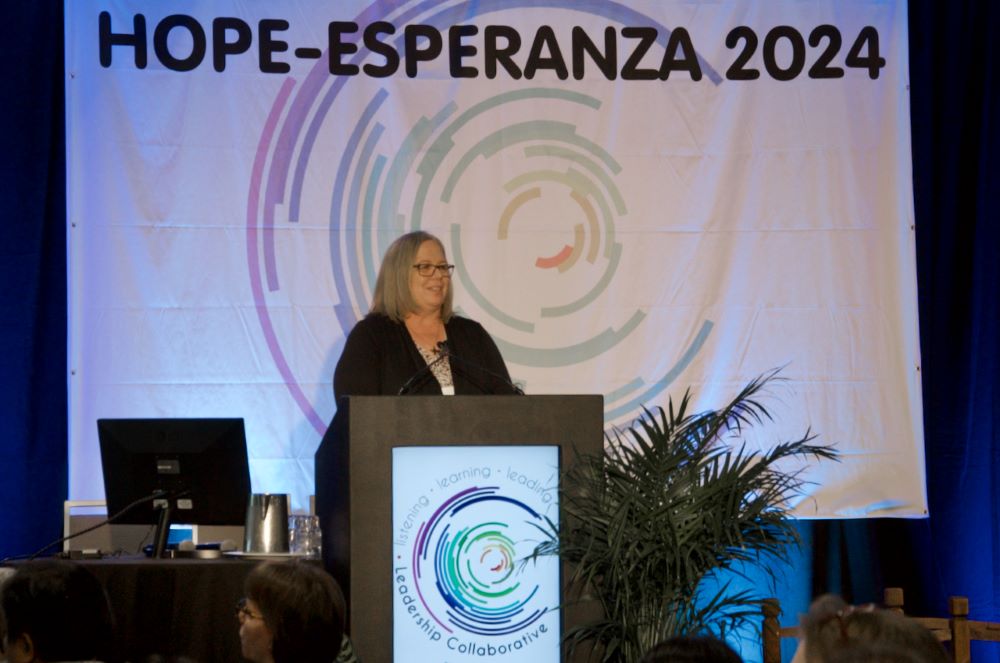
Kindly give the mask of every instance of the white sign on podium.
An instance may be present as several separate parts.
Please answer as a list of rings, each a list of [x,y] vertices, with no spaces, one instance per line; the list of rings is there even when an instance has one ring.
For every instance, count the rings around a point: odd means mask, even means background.
[[[521,663],[558,663],[560,654],[559,563],[555,556],[523,564],[540,540],[548,520],[558,523],[558,494],[559,450],[557,446],[404,447],[393,449],[393,636],[395,660],[442,662],[461,660],[517,661]]]

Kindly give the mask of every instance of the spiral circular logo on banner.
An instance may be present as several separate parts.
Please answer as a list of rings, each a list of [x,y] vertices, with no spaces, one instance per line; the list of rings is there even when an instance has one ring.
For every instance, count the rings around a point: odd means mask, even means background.
[[[332,76],[322,62],[300,82],[289,78],[279,92],[260,142],[248,204],[248,261],[257,312],[272,356],[297,403],[319,432],[327,426],[301,385],[317,382],[316,366],[298,366],[289,356],[302,335],[287,318],[289,307],[311,299],[309,274],[336,293],[332,316],[344,336],[368,310],[381,257],[392,240],[410,230],[428,229],[440,236],[456,269],[453,280],[459,312],[482,322],[494,337],[516,380],[544,382],[545,370],[573,368],[602,378],[554,391],[603,391],[608,423],[629,416],[658,395],[689,365],[712,331],[711,320],[667,321],[669,331],[662,328],[657,302],[665,285],[649,269],[664,262],[643,245],[631,199],[658,200],[658,184],[649,172],[634,172],[644,150],[657,150],[655,134],[640,128],[648,119],[648,86],[614,86],[613,81],[558,81],[553,75],[514,81],[453,79],[446,59],[426,65],[414,80]],[[488,2],[373,3],[353,20],[361,27],[382,20],[398,26],[417,23],[446,31],[452,25],[483,20],[520,24],[532,12],[572,11],[573,20],[607,24],[656,26],[664,40],[671,31],[650,17],[615,3],[579,4],[570,0],[526,3]],[[359,67],[382,59],[359,45],[357,53],[343,61]],[[638,127],[627,144],[607,129],[609,121]],[[315,240],[281,241],[292,229],[316,231]],[[402,50],[404,35],[399,31],[385,41]],[[320,240],[327,245],[322,260],[312,252]],[[666,333],[673,347],[661,348]]]

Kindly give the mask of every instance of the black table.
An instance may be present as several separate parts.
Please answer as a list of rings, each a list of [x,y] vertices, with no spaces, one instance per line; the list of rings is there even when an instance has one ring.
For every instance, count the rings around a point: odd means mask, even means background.
[[[213,560],[194,559],[160,560],[131,557],[81,561],[101,582],[108,592],[116,622],[117,652],[120,660],[142,663],[152,654],[158,654],[168,659],[182,656],[200,663],[237,663],[242,661],[235,610],[237,601],[243,596],[243,584],[247,574],[260,562],[228,558]]]

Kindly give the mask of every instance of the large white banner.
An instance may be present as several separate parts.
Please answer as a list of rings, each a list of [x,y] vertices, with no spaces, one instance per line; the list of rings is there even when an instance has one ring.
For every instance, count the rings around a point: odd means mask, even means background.
[[[418,227],[440,235],[455,269],[456,304],[493,334],[516,380],[530,393],[603,393],[609,429],[692,387],[699,408],[719,406],[751,378],[779,366],[785,379],[768,403],[775,417],[754,441],[765,445],[813,430],[841,451],[841,462],[808,466],[809,494],[796,508],[802,517],[917,516],[926,514],[916,307],[905,3],[834,0],[751,2],[509,0],[390,2],[100,1],[66,3],[67,108],[69,181],[71,496],[102,497],[95,422],[99,417],[238,416],[246,418],[254,490],[291,493],[298,509],[313,491],[313,452],[335,409],[330,380],[347,332],[367,310],[381,254],[392,238]]]

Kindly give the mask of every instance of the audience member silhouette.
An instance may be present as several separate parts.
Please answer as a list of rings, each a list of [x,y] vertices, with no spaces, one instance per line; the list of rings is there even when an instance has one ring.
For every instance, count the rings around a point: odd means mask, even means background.
[[[741,657],[724,642],[716,637],[703,635],[699,636],[678,636],[670,638],[658,644],[645,654],[640,663],[742,663]]]
[[[849,661],[884,661],[888,663],[948,663],[950,659],[941,644],[933,634],[917,622],[905,616],[870,605],[858,607],[848,605],[842,598],[832,595],[823,595],[816,599],[801,622],[802,636],[792,663],[845,663]]]
[[[892,645],[869,643],[849,645],[830,653],[827,658],[827,663],[921,663],[924,659],[918,654],[907,650],[897,645]]]
[[[113,648],[113,621],[108,598],[99,581],[86,568],[68,561],[46,560],[23,564],[0,585],[0,641],[8,663],[72,661],[108,661]]]
[[[252,570],[245,583],[245,596],[238,608],[242,655],[253,663],[332,663],[340,655],[343,642],[346,606],[341,590],[333,578],[319,567],[307,563],[292,562],[288,563],[265,563]]]

